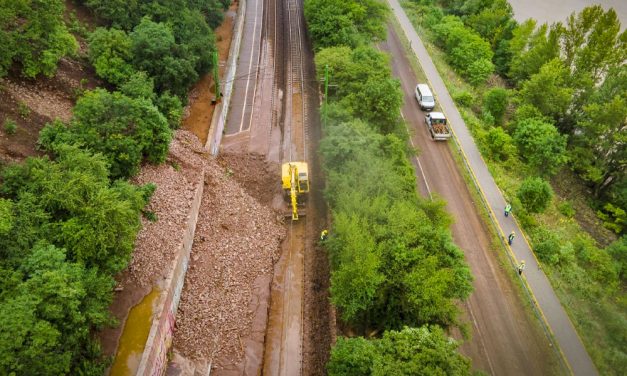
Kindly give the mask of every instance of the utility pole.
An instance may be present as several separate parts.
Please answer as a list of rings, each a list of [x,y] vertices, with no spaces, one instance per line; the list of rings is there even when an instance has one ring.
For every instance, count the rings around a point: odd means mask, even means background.
[[[328,63],[325,67],[324,89],[324,106],[325,104],[324,111],[324,117],[323,122],[325,126],[326,124],[327,118],[327,114],[328,108],[327,110],[328,104],[328,82],[329,80]]]
[[[219,68],[218,51],[214,51],[213,56],[213,63],[215,90],[215,96],[217,102],[221,99],[221,95],[219,77]]]

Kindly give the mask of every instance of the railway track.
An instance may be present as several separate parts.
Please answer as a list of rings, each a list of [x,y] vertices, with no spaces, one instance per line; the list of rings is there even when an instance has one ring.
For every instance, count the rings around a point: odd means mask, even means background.
[[[309,133],[307,88],[305,79],[306,75],[303,56],[305,45],[303,26],[304,22],[302,4],[300,0],[267,0],[265,15],[266,19],[266,36],[273,46],[274,62],[274,73],[272,117],[273,126],[281,126],[282,136],[280,159],[282,163],[293,161],[308,161],[308,141]],[[304,316],[305,254],[311,243],[307,238],[309,224],[306,216],[302,216],[299,221],[289,223],[288,234],[283,255],[276,268],[265,346],[263,374],[272,375],[296,375],[303,373],[303,346]]]

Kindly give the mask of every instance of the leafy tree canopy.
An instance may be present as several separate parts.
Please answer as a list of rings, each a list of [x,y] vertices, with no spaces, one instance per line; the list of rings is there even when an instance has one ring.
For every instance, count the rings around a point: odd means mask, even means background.
[[[13,0],[0,2],[0,64],[0,77],[5,76],[13,63],[18,63],[24,76],[32,78],[40,74],[52,76],[56,71],[58,61],[64,56],[75,52],[78,47],[77,42],[67,29],[63,20],[64,2],[60,0]]]
[[[336,46],[345,46],[354,48],[361,44],[369,43],[373,41],[385,39],[385,21],[387,14],[387,8],[381,3],[375,0],[306,0],[304,10],[308,25],[308,30],[317,49]]]
[[[155,81],[155,86],[158,92],[167,90],[185,98],[187,88],[198,79],[198,74],[194,69],[198,61],[197,57],[190,55],[187,49],[176,43],[174,36],[170,27],[162,23],[156,23],[147,18],[143,18],[141,22],[130,35],[132,46],[133,64],[137,70],[146,71]]]
[[[65,145],[57,148],[57,160],[52,162],[44,158],[31,158],[21,165],[11,165],[3,171],[0,193],[13,200],[14,224],[5,236],[0,236],[0,254],[7,260],[20,261],[26,249],[30,249],[40,240],[44,240],[66,250],[69,259],[113,274],[123,269],[128,262],[140,223],[138,214],[147,202],[154,187],[138,188],[120,180],[110,186],[106,161],[101,155],[92,156],[74,147]]]
[[[558,130],[551,124],[538,119],[531,118],[522,121],[518,123],[514,136],[514,140],[518,146],[521,156],[528,161],[529,164],[540,172],[550,175],[555,174],[567,160],[566,149],[566,137],[559,134]]]
[[[565,118],[573,97],[573,89],[567,86],[569,73],[563,64],[559,59],[554,59],[541,67],[539,72],[535,74],[528,80],[523,83],[519,95],[520,102],[532,105],[539,110],[542,115],[547,116],[558,122]]]
[[[531,177],[524,180],[517,192],[517,196],[526,210],[532,213],[538,213],[542,212],[547,208],[551,201],[553,196],[553,192],[548,182],[540,178]]]
[[[436,326],[424,326],[419,328],[410,328],[406,327],[399,331],[386,331],[381,339],[367,340],[361,337],[351,338],[340,338],[332,350],[331,357],[326,369],[331,376],[350,375],[471,375],[470,360],[456,352],[458,345],[456,341],[446,337],[442,329]]]
[[[74,115],[70,125],[66,126],[59,122],[46,126],[40,133],[40,143],[46,148],[53,151],[61,144],[78,144],[94,152],[101,153],[107,160],[109,164],[112,178],[127,177],[135,175],[139,170],[140,164],[144,158],[148,161],[154,163],[160,163],[165,160],[171,138],[171,132],[166,119],[150,101],[142,98],[130,98],[118,92],[110,93],[100,88],[87,93],[79,99],[73,111]]]
[[[98,76],[115,85],[119,85],[126,81],[133,74],[134,69],[130,63],[132,57],[131,46],[131,41],[128,35],[124,31],[113,28],[109,29],[101,28],[97,28],[89,37],[89,58],[95,69]]]

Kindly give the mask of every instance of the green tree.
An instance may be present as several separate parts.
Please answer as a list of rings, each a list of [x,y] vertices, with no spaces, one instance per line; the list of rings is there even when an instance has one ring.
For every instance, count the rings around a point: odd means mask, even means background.
[[[180,125],[183,113],[183,106],[180,99],[176,96],[171,94],[167,91],[165,91],[156,99],[155,104],[159,110],[166,118],[171,129],[177,129]]]
[[[162,23],[156,23],[147,18],[143,18],[140,24],[136,26],[130,36],[132,43],[133,64],[136,69],[147,72],[154,79],[157,92],[169,91],[181,97],[185,97],[187,89],[198,79],[198,75],[194,68],[198,59],[190,55],[187,49],[176,43],[175,38],[170,27]]]
[[[154,163],[162,163],[166,158],[172,134],[166,119],[149,100],[138,98],[130,98],[118,92],[110,93],[100,88],[87,93],[79,99],[73,111],[74,116],[69,127],[57,122],[45,127],[40,134],[40,144],[49,150],[55,150],[58,145],[65,143],[78,144],[96,153],[101,153],[106,157],[109,164],[112,178],[127,177],[135,175],[139,170],[140,164],[144,158],[148,161]]]
[[[146,72],[141,71],[139,72],[135,72],[131,75],[127,77],[126,81],[120,85],[119,92],[131,98],[148,99],[146,100],[154,101],[155,97],[154,88],[154,80],[146,74]]]
[[[555,59],[543,65],[538,73],[534,74],[531,78],[523,83],[519,93],[520,102],[532,105],[538,109],[542,115],[547,116],[553,119],[558,123],[565,118],[573,97],[573,89],[567,86],[569,73],[563,64],[559,59]]]
[[[39,74],[52,76],[56,71],[58,61],[65,55],[72,54],[77,50],[78,46],[77,42],[67,29],[63,20],[64,2],[60,0],[16,0],[0,2],[0,43],[2,47],[0,51],[0,77],[5,76],[13,63],[19,63],[22,74],[26,77],[33,78]]]
[[[377,340],[368,340],[362,337],[347,338],[345,337],[339,337],[336,343],[332,348],[329,361],[326,366],[328,374],[331,376],[368,376],[372,375],[372,368],[375,355],[378,349],[376,344]]]
[[[502,124],[505,113],[507,109],[508,103],[508,93],[506,89],[496,87],[491,89],[485,93],[483,102],[484,110],[490,113],[494,118],[497,124]]]
[[[97,268],[110,274],[121,271],[127,264],[132,250],[136,234],[140,227],[140,211],[146,204],[154,187],[136,187],[119,180],[110,185],[106,160],[100,155],[93,156],[72,146],[57,146],[57,158],[55,163],[43,158],[30,158],[22,165],[13,165],[3,170],[1,191],[3,195],[16,201],[14,205],[15,222],[9,233],[0,239],[1,254],[8,260],[18,260],[24,255],[25,249],[30,249],[40,240],[44,240],[66,250],[69,258],[90,268]]]
[[[566,155],[566,137],[559,134],[558,130],[552,125],[541,120],[532,118],[518,122],[513,138],[519,148],[520,154],[532,167],[545,174],[551,175],[556,173],[568,159]]]
[[[493,72],[494,67],[491,62],[493,54],[490,44],[479,35],[471,29],[467,28],[459,18],[454,16],[447,16],[442,19],[442,24],[434,26],[434,31],[436,35],[436,41],[448,52],[447,59],[453,66],[476,85],[484,81]]]
[[[331,357],[327,367],[329,374],[333,376],[348,375],[449,375],[471,375],[470,360],[457,352],[458,343],[446,336],[442,329],[436,326],[424,326],[419,328],[410,328],[406,327],[399,331],[386,331],[382,338],[368,341],[360,337],[354,338],[339,338],[337,343],[332,350]]]
[[[93,10],[96,15],[101,18],[110,22],[114,26],[128,31],[132,29],[134,25],[136,25],[140,17],[140,12],[139,5],[143,0],[82,0],[87,6]]]
[[[504,161],[516,156],[517,152],[512,137],[500,127],[491,127],[486,136],[487,146],[491,157],[496,160]]]
[[[328,170],[328,185],[326,194],[333,209],[337,224],[333,228],[334,237],[328,244],[332,268],[332,299],[338,307],[343,319],[361,327],[400,328],[404,325],[419,325],[425,323],[456,324],[458,310],[454,301],[467,297],[471,289],[469,270],[463,261],[463,256],[453,243],[447,229],[450,222],[441,205],[423,205],[416,195],[413,170],[406,157],[404,143],[394,135],[380,136],[362,122],[328,125],[327,135],[321,144],[321,152]],[[365,200],[371,203],[364,207]]]
[[[615,10],[611,8],[606,11],[599,5],[590,5],[577,14],[573,12],[569,17],[563,29],[561,40],[565,64],[573,74],[573,82],[586,79],[593,84],[597,84],[601,82],[611,68],[623,64],[627,57],[627,31],[621,32],[621,25]]]
[[[337,46],[357,47],[359,45],[385,39],[385,21],[387,14],[387,8],[380,2],[373,0],[344,0],[305,0],[304,11],[308,26],[308,32],[312,37],[316,49]]]
[[[0,236],[5,235],[10,231],[13,225],[14,221],[13,209],[13,205],[12,201],[0,198]]]
[[[513,31],[513,36],[509,44],[509,54],[511,58],[510,68],[508,76],[519,84],[523,82],[533,75],[539,72],[541,68],[548,62],[559,57],[560,48],[559,43],[560,32],[561,28],[557,26],[550,28],[545,24],[541,25],[536,31],[536,20],[529,19],[523,23]]]
[[[17,270],[22,280],[0,303],[0,324],[3,329],[0,333],[0,368],[10,373],[21,374],[74,374],[96,369],[104,370],[103,365],[97,366],[98,359],[86,357],[91,341],[90,330],[110,322],[107,306],[111,301],[111,292],[115,282],[110,276],[98,276],[95,269],[88,270],[80,263],[66,262],[65,250],[40,242]]]
[[[582,121],[578,123],[577,131],[571,138],[571,158],[575,169],[584,179],[592,184],[596,198],[600,197],[614,185],[624,180],[627,176],[627,135],[624,130],[627,123],[627,90],[621,96],[617,95],[610,99],[603,98],[586,106],[583,112]]]
[[[531,213],[541,213],[547,208],[551,201],[553,196],[553,192],[548,182],[540,178],[532,177],[524,180],[519,188],[517,192],[517,196],[526,210]]]
[[[354,116],[375,124],[386,132],[392,131],[398,123],[402,98],[399,81],[392,78],[388,57],[384,54],[371,47],[360,47],[353,50],[347,47],[334,47],[321,50],[316,56],[319,77],[324,74],[324,67],[328,66],[332,82],[338,87],[329,94],[336,100],[340,101],[343,107],[348,110]]]
[[[132,58],[131,45],[131,41],[128,35],[124,31],[116,29],[97,28],[89,37],[89,58],[95,69],[98,76],[113,84],[118,85],[122,84],[130,78],[135,71],[130,63]]]

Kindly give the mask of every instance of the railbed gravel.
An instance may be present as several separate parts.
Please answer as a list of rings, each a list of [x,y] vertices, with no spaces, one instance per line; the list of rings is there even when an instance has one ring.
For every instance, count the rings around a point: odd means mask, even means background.
[[[254,314],[248,305],[260,297],[253,296],[254,285],[256,278],[264,276],[271,280],[274,266],[280,255],[280,245],[286,234],[281,218],[276,212],[249,195],[233,175],[238,173],[209,158],[206,162],[205,187],[188,271],[177,315],[174,342],[175,350],[188,358],[214,361],[214,370],[231,368],[243,360],[245,339],[251,335]]]

